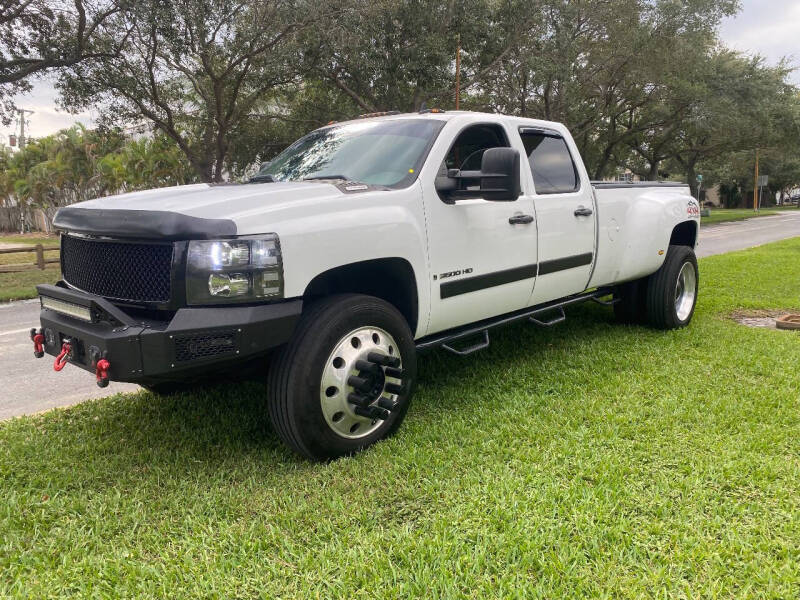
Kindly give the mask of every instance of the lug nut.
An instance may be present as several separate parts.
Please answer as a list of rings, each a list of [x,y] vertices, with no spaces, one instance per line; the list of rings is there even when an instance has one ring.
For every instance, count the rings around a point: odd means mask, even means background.
[[[385,375],[392,378],[403,379],[403,369],[392,367],[387,367],[385,370]]]
[[[378,406],[391,412],[397,408],[398,404],[397,402],[394,402],[388,398],[382,397],[377,402]]]
[[[357,405],[355,406],[365,407],[369,405],[369,398],[360,394],[356,393],[350,393],[347,397],[348,402]]]
[[[376,373],[379,371],[380,367],[374,363],[363,360],[357,360],[355,364],[356,369],[360,371],[372,373]]]
[[[383,420],[387,419],[390,415],[389,411],[379,407],[375,406],[364,407],[356,406],[354,409],[355,414],[364,417],[372,419],[379,419]]]
[[[385,390],[390,393],[398,395],[405,393],[405,386],[399,385],[392,383],[387,383],[385,386]]]
[[[370,352],[367,357],[370,362],[375,363],[382,366],[394,367],[398,367],[400,364],[400,359],[397,357],[387,355],[377,352]]]
[[[370,391],[372,387],[371,383],[367,380],[361,377],[357,376],[350,376],[347,381],[347,384],[360,391],[366,392]]]

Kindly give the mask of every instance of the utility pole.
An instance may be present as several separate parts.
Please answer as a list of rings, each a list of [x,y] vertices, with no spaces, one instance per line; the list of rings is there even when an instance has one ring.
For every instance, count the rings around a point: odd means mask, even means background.
[[[756,147],[755,168],[754,190],[753,195],[753,207],[755,212],[758,212],[758,190],[759,168],[759,149]]]
[[[459,110],[460,100],[460,55],[461,51],[460,42],[460,34],[457,34],[457,41],[456,64],[456,78],[455,101],[455,110]]]
[[[22,150],[25,148],[26,143],[25,128],[26,114],[34,114],[34,111],[30,110],[23,109],[19,109],[18,112],[19,116],[20,128],[19,145],[19,149]]]

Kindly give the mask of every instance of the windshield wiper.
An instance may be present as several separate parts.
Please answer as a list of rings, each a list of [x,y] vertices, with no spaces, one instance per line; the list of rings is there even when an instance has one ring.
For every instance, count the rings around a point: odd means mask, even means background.
[[[274,177],[269,174],[258,174],[251,177],[248,181],[248,183],[274,183],[275,181]]]
[[[307,177],[303,179],[304,181],[315,180],[333,179],[347,181],[351,181],[350,178],[343,175],[337,174],[330,175],[322,175]]]

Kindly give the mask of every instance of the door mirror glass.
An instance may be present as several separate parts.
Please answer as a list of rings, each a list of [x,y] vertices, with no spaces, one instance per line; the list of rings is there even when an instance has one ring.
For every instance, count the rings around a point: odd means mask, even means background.
[[[520,174],[520,155],[518,151],[511,148],[499,147],[487,149],[483,154],[481,165],[480,190],[483,199],[495,201],[515,201],[521,193]]]

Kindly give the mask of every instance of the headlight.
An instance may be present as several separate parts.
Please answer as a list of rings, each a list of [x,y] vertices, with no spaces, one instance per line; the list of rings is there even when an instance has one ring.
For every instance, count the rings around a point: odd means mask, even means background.
[[[199,304],[245,302],[281,298],[283,290],[282,263],[278,237],[274,233],[261,236],[228,240],[190,241],[188,251],[186,287],[188,304]]]

